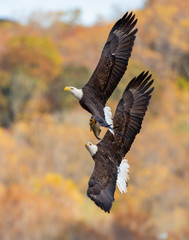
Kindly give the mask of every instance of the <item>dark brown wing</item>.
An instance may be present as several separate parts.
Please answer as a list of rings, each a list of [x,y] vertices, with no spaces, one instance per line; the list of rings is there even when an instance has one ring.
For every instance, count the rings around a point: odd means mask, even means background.
[[[116,185],[117,173],[117,167],[108,155],[108,153],[103,152],[99,149],[97,153],[93,157],[95,164],[94,170],[88,184],[87,196],[93,200],[97,206],[98,206],[106,212],[109,212],[112,206],[112,204],[114,200],[114,194]]]
[[[137,29],[132,30],[135,27],[137,20],[135,20],[135,15],[126,13],[122,18],[117,21],[110,32],[106,43],[104,47],[98,64],[93,74],[88,82],[83,88],[92,88],[95,94],[104,105],[116,87],[123,75],[126,70],[128,63],[129,58],[131,54],[132,48],[134,44],[135,36]]]
[[[109,212],[112,206],[114,199],[114,194],[116,185],[117,173],[117,167],[121,162],[122,159],[129,150],[136,136],[140,131],[144,115],[146,113],[150,98],[151,98],[151,94],[154,88],[150,88],[153,82],[151,79],[151,75],[148,75],[148,71],[147,73],[142,72],[137,78],[132,79],[126,88],[120,101],[118,104],[113,120],[114,128],[130,140],[126,140],[116,133],[114,135],[108,130],[105,135],[101,142],[97,144],[98,149],[97,153],[93,157],[95,163],[95,167],[92,175],[89,181],[89,185],[87,195],[95,202],[97,206],[101,207],[105,212],[108,211]]]
[[[103,139],[98,145],[108,144],[111,150],[112,141],[116,145],[116,149],[121,155],[122,158],[129,151],[132,144],[136,136],[140,131],[143,119],[147,110],[151,96],[151,94],[154,88],[150,88],[153,82],[151,79],[151,75],[148,75],[148,71],[147,73],[142,72],[138,77],[131,80],[126,88],[120,101],[118,104],[113,120],[114,128],[119,132],[125,136],[129,140],[126,140],[117,134],[113,135],[108,131],[107,132]]]

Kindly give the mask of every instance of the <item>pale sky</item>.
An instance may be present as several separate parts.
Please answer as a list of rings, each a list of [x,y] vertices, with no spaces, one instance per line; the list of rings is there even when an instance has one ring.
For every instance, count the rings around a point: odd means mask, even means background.
[[[32,12],[37,12],[41,11],[45,12],[54,11],[64,11],[79,8],[82,13],[81,18],[81,22],[88,25],[94,23],[99,15],[108,20],[115,17],[118,12],[123,13],[129,10],[134,10],[143,6],[145,0],[0,0],[0,18],[6,18],[10,19],[24,22]]]

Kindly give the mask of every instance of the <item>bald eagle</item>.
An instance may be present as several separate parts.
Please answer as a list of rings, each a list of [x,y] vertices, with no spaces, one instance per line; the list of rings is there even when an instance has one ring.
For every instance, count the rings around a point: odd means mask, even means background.
[[[99,62],[94,72],[86,85],[82,89],[78,89],[70,86],[63,89],[72,93],[77,99],[82,107],[90,113],[101,126],[108,127],[113,134],[112,125],[111,110],[108,106],[104,107],[107,101],[116,87],[126,70],[131,53],[133,45],[134,45],[135,35],[138,30],[133,28],[135,27],[137,20],[131,11],[130,15],[128,11],[122,18],[117,21],[111,30],[102,52]]]
[[[118,187],[121,192],[126,192],[126,188],[128,179],[128,166],[125,165],[125,155],[129,150],[136,136],[140,131],[143,119],[145,115],[151,96],[151,94],[154,88],[150,88],[153,82],[148,72],[142,72],[139,76],[132,79],[127,86],[117,106],[113,120],[114,127],[122,134],[129,138],[129,142],[116,133],[112,135],[111,131],[107,131],[104,137],[96,146],[91,143],[87,143],[86,146],[92,157],[95,162],[94,170],[88,184],[87,196],[95,202],[95,204],[106,212],[110,212],[114,199],[114,195],[116,184],[117,183]]]

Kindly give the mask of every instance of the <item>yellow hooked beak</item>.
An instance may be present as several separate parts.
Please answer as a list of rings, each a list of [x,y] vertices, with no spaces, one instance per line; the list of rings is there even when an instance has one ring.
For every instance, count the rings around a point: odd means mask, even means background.
[[[85,145],[85,146],[87,149],[90,148],[91,143],[89,142],[88,141]]]
[[[85,145],[85,147],[88,151],[89,150],[89,146],[87,142]]]
[[[64,91],[68,91],[71,92],[71,88],[70,87],[66,87],[65,86]]]

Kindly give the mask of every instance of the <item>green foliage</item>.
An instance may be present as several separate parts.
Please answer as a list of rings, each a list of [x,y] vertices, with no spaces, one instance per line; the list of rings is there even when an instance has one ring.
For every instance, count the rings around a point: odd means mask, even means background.
[[[187,122],[179,122],[177,126],[176,127],[176,131],[181,134],[188,134],[189,132],[189,127]]]
[[[189,92],[189,82],[185,77],[179,76],[177,82],[178,88],[181,90],[188,90]]]

